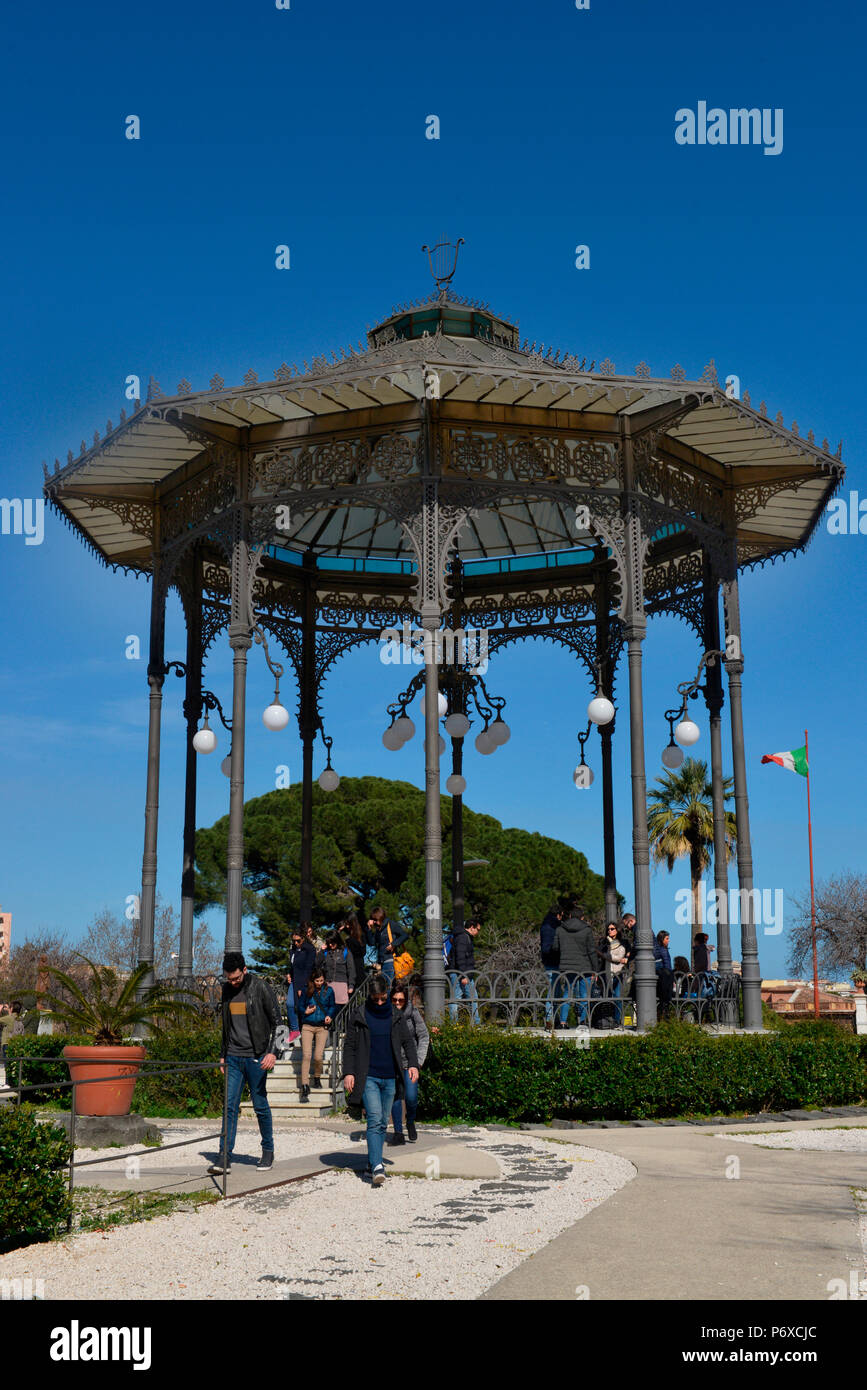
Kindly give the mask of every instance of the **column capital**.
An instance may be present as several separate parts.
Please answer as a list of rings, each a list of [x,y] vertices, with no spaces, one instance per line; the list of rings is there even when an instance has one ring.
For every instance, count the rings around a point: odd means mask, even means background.
[[[647,632],[647,627],[646,618],[641,617],[623,620],[623,632],[627,643],[644,640]]]
[[[234,650],[249,650],[252,645],[252,630],[248,624],[241,622],[231,622],[228,627],[229,641],[230,647]]]
[[[439,628],[441,617],[441,609],[439,604],[430,600],[425,600],[421,607],[420,618],[420,624],[423,629],[433,632]]]

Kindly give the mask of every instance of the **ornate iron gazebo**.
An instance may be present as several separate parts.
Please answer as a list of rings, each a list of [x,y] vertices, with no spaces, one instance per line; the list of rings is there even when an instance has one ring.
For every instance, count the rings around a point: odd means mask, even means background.
[[[204,704],[201,669],[210,646],[225,630],[234,656],[227,876],[226,949],[241,944],[246,660],[257,627],[278,642],[297,671],[303,756],[301,916],[311,908],[312,772],[323,680],[338,655],[411,618],[432,634],[444,625],[486,629],[490,654],[529,636],[551,639],[573,651],[609,699],[623,646],[627,656],[639,1027],[655,1021],[642,690],[642,648],[650,614],[675,613],[693,627],[703,651],[725,650],[725,662],[708,662],[704,694],[710,718],[715,884],[722,910],[727,899],[722,757],[723,665],[728,685],[735,800],[745,1027],[762,1027],[742,713],[738,570],[804,549],[844,472],[840,456],[749,400],[732,397],[719,385],[713,361],[695,381],[679,365],[661,379],[642,361],[631,374],[520,340],[517,324],[456,293],[431,262],[438,285],[431,297],[397,307],[357,345],[298,366],[283,363],[266,383],[251,370],[237,388],[214,376],[205,392],[182,380],[171,397],[151,378],[145,401],[45,477],[44,496],[105,564],[153,576],[148,674],[150,709],[140,935],[142,960],[152,960],[159,791],[161,693],[167,670],[163,634],[167,594],[175,588],[185,612],[187,757],[179,974],[191,975],[196,781],[193,738]],[[445,1006],[442,923],[438,666],[425,665],[425,847],[428,914],[424,970],[428,1011],[437,1019]],[[616,907],[611,723],[601,728],[602,810],[606,904]],[[731,970],[728,922],[719,921],[719,969]]]

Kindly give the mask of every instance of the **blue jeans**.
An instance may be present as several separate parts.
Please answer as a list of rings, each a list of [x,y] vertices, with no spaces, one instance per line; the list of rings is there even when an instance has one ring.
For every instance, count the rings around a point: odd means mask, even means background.
[[[474,981],[471,976],[466,976],[467,984],[461,984],[462,977],[460,973],[450,972],[450,978],[452,989],[452,996],[454,1000],[466,1000],[471,1002],[471,1020],[473,1024],[479,1024],[480,1018],[477,1003],[478,997]],[[451,1021],[456,1021],[458,1017],[459,1003],[454,1002],[449,1005]]]
[[[565,981],[565,997],[560,1012],[560,1022],[564,1025],[567,1021],[571,999],[581,1000],[577,1010],[580,1024],[587,1024],[587,1005],[583,1001],[589,997],[590,991],[590,981],[586,976],[564,971],[561,978]]]
[[[394,981],[395,973],[394,963],[392,957],[387,957],[380,963],[379,970],[386,978],[390,984]]]
[[[619,1001],[621,997],[622,985],[621,973],[611,976],[611,995]],[[618,1026],[622,1024],[623,1014],[623,1003],[619,1002],[615,1005],[615,1018]]]
[[[297,1012],[294,987],[290,986],[286,999],[287,1015],[290,1031],[295,1032],[300,1032],[300,1025]]]
[[[413,1122],[417,1113],[418,1095],[419,1086],[418,1081],[411,1082],[408,1069],[404,1069],[404,1079],[407,1123]],[[402,1110],[403,1102],[397,1098],[392,1105],[392,1119],[394,1131],[397,1135],[402,1133]]]
[[[266,1093],[267,1072],[260,1065],[263,1054],[258,1058],[250,1058],[227,1055],[226,1062],[228,1080],[227,1086],[226,1155],[231,1158],[235,1142],[241,1099],[245,1083],[249,1086],[250,1095],[259,1126],[263,1150],[274,1150],[272,1116]]]
[[[545,1020],[546,1024],[551,1024],[553,1017],[553,1002],[555,998],[554,984],[559,972],[558,967],[549,967],[545,966],[544,969],[548,982],[548,994],[545,1009]]]
[[[363,1102],[367,1117],[367,1136],[368,1158],[372,1170],[382,1165],[383,1151],[389,1113],[394,1103],[396,1084],[395,1078],[387,1079],[367,1076],[363,1094]]]

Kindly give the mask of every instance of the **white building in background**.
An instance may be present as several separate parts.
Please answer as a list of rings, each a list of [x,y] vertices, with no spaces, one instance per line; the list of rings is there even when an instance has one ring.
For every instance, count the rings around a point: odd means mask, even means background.
[[[11,946],[11,913],[4,913],[0,907],[0,966],[8,959]]]

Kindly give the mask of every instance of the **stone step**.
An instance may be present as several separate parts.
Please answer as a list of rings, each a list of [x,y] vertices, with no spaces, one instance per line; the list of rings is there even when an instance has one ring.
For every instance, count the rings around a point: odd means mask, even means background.
[[[267,1094],[270,1101],[272,1097],[289,1097],[300,1094],[300,1080],[293,1078],[277,1078],[268,1080],[267,1087]],[[331,1089],[330,1080],[323,1075],[322,1082],[322,1090],[330,1093]],[[311,1097],[315,1091],[319,1088],[311,1088]],[[338,1092],[342,1094],[342,1087],[338,1086]]]
[[[312,1096],[309,1104],[289,1103],[281,1098],[277,1100],[268,1100],[275,1119],[289,1119],[293,1121],[307,1121],[327,1118],[332,1109],[330,1093],[323,1093],[325,1099],[314,1102]],[[250,1102],[242,1102],[240,1110],[241,1119],[255,1119],[255,1113]],[[342,1099],[338,1096],[338,1109]]]

